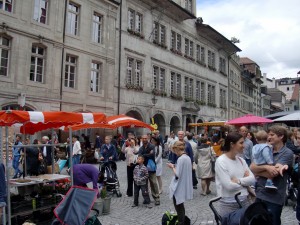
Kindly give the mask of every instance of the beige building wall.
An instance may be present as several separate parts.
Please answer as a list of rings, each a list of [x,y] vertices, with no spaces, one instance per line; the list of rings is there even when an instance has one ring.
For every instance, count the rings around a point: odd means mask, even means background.
[[[9,105],[11,106],[17,104],[17,98],[19,93],[26,93],[26,106],[33,110],[44,111],[62,110],[65,111],[100,111],[112,116],[115,112],[114,95],[114,79],[116,72],[115,68],[116,28],[115,30],[118,11],[118,6],[111,1],[99,0],[91,0],[87,1],[81,0],[68,1],[56,0],[48,1],[47,18],[47,22],[44,24],[33,20],[35,0],[17,0],[13,2],[13,9],[11,13],[4,10],[0,10],[0,35],[10,38],[9,65],[9,71],[7,76],[0,76],[0,105],[2,108]],[[46,48],[43,82],[38,82],[30,81],[31,49],[33,43]],[[79,7],[78,20],[78,35],[72,35],[64,31],[65,7],[72,3]],[[77,58],[75,84],[75,88],[66,88],[62,82],[65,74],[65,63],[67,53]],[[96,62],[100,64],[100,89],[97,93],[90,90],[91,74],[91,62]],[[101,33],[102,43],[96,43],[92,41],[92,33],[93,29],[92,24],[94,12],[102,16]]]

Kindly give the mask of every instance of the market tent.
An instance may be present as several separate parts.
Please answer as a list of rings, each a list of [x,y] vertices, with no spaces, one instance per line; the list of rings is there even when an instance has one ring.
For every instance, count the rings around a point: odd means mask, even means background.
[[[194,127],[199,126],[224,126],[226,122],[227,121],[211,121],[211,122],[195,123],[191,123],[188,125]]]
[[[298,127],[300,124],[300,111],[296,111],[298,112],[291,113],[287,115],[273,120],[275,122],[280,122],[284,123],[289,126],[290,126]]]
[[[247,115],[237,118],[227,121],[226,124],[233,125],[240,125],[255,124],[259,124],[272,123],[273,121],[269,119],[262,117],[256,116],[251,114],[247,114]]]
[[[63,126],[67,126],[77,124],[87,124],[100,123],[105,121],[106,116],[102,113],[86,113],[64,112],[59,111],[57,112],[47,112],[27,111],[9,110],[4,111],[0,111],[0,126],[12,126],[20,132],[28,134],[33,134],[36,132],[52,128],[57,128]]]
[[[100,123],[88,124],[83,124],[70,126],[73,132],[74,131],[82,129],[93,128],[98,128],[115,129],[119,127],[136,127],[147,128],[151,130],[154,130],[154,128],[150,126],[150,125],[143,122],[134,118],[124,115],[116,115],[114,116],[110,116],[105,119],[105,122]],[[65,130],[68,130],[66,126]]]

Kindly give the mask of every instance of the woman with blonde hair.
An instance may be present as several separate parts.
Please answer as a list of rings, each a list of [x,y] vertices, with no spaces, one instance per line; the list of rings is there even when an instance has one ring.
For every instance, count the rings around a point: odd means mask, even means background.
[[[180,141],[176,141],[173,145],[173,152],[177,155],[178,159],[176,165],[168,162],[168,167],[172,169],[174,176],[172,179],[169,189],[170,189],[170,196],[173,200],[174,206],[178,216],[178,225],[184,225],[186,220],[184,202],[193,198],[192,172],[192,166],[190,157],[185,153],[185,143]]]

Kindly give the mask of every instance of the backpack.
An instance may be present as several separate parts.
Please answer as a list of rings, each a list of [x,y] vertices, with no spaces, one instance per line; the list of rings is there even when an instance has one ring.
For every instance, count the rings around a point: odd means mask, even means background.
[[[162,221],[162,225],[177,225],[178,223],[178,218],[177,214],[172,213],[168,211],[167,211],[163,214]],[[185,225],[189,225],[191,224],[191,220],[186,216],[185,217]]]
[[[162,221],[162,225],[174,225],[178,224],[178,219],[177,221],[178,217],[177,214],[172,213],[168,211],[167,211],[163,214]]]

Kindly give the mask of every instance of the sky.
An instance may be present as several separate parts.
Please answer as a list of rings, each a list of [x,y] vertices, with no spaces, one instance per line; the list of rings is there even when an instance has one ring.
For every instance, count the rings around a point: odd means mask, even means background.
[[[297,74],[300,70],[300,0],[288,0],[284,1],[280,0],[197,0],[197,17],[203,17],[203,23],[211,26],[227,38],[235,37],[241,41],[236,45],[243,51],[238,54],[242,57],[247,57],[256,62],[260,67],[262,73],[267,73],[267,78],[272,78],[297,77]]]

